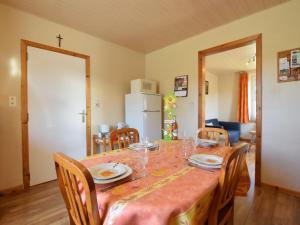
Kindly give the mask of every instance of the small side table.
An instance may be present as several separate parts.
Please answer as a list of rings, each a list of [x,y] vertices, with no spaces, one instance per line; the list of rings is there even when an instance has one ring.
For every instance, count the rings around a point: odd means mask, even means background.
[[[102,147],[104,152],[106,152],[106,147],[109,146],[109,139],[104,137],[105,138],[101,138],[97,136],[99,135],[93,135],[93,154],[97,154],[98,153],[97,151],[99,145],[100,147],[100,151],[101,149],[101,145]]]

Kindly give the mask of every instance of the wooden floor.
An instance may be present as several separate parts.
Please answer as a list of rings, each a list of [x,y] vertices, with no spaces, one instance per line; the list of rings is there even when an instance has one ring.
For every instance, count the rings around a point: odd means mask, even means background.
[[[42,225],[47,224],[64,225],[69,224],[67,213],[56,182],[51,182],[36,186],[29,192],[13,196],[4,197],[0,198],[0,225]],[[254,189],[253,185],[248,197],[236,197],[235,214],[235,225],[300,225],[300,199],[282,192],[279,192],[276,188],[264,187]],[[253,155],[248,155],[248,160],[254,157]]]

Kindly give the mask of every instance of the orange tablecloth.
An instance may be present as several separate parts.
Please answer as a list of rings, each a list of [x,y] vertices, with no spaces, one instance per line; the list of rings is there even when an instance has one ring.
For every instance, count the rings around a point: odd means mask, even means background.
[[[99,207],[100,217],[105,218],[104,225],[152,225],[175,224],[195,224],[206,214],[208,209],[203,207],[201,202],[213,197],[214,191],[217,185],[220,172],[211,172],[188,166],[182,155],[180,144],[176,146],[173,145],[162,154],[158,151],[149,152],[149,162],[147,168],[147,176],[143,178],[130,182],[122,184],[104,192],[100,192],[100,186],[96,184],[97,198]],[[130,162],[135,152],[125,149],[103,153],[98,156],[87,159],[81,162],[86,166],[89,167],[105,162],[112,161]],[[209,152],[223,155],[230,149],[227,147],[223,147],[210,150],[207,149],[197,148],[196,152]]]

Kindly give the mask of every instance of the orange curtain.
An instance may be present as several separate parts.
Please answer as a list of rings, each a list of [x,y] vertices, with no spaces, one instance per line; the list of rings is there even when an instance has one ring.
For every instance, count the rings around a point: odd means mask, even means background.
[[[247,72],[240,72],[239,89],[238,113],[237,118],[239,122],[243,123],[247,123],[249,122],[249,118],[248,99],[248,76]]]

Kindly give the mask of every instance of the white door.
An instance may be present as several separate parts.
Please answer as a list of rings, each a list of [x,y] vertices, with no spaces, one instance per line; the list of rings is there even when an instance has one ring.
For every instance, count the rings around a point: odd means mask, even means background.
[[[29,154],[30,176],[30,185],[35,185],[56,179],[54,163],[52,154],[57,151],[62,152],[71,157],[78,159],[83,158],[86,154],[86,128],[85,117],[78,113],[84,112],[86,108],[85,91],[85,60],[80,58],[32,47],[28,47],[28,60],[27,64],[28,86],[28,101],[29,123],[28,131],[29,133]]]

